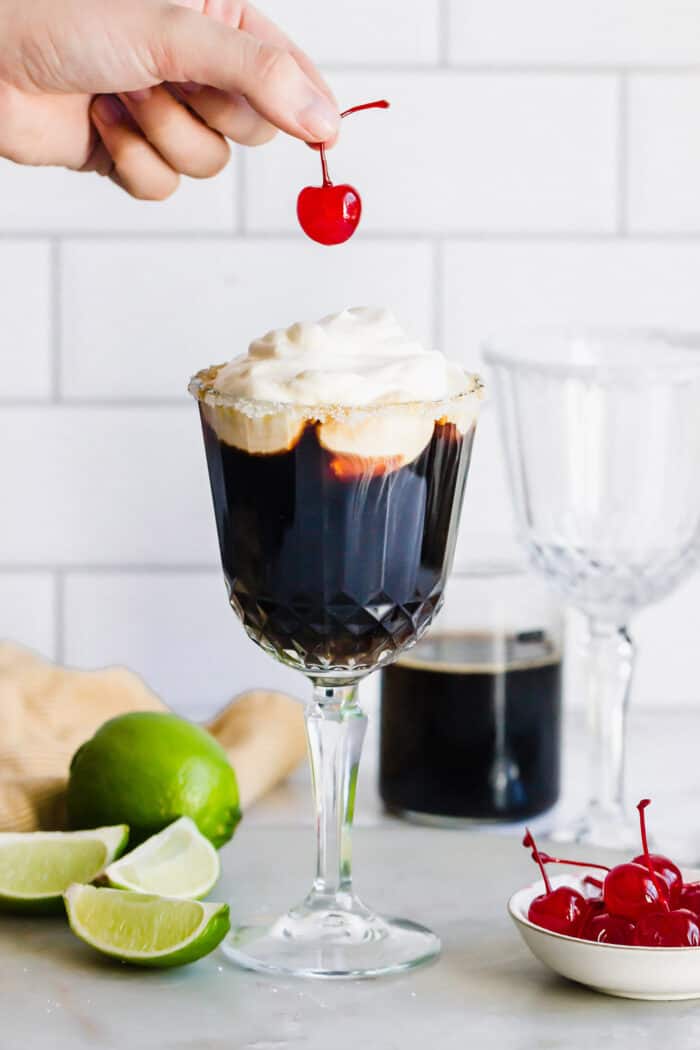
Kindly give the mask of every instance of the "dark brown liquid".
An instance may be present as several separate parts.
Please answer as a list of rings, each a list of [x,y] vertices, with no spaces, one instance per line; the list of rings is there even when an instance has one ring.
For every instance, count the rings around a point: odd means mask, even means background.
[[[452,554],[474,432],[461,436],[453,424],[436,424],[432,439],[415,460],[397,469],[384,470],[378,461],[336,455],[320,445],[317,425],[308,424],[293,449],[272,454],[252,454],[223,443],[203,418],[203,428],[222,560],[231,602],[252,639],[294,667],[320,673],[336,669],[357,670],[388,661],[425,629],[440,601]]]
[[[382,675],[380,791],[385,804],[392,809],[433,816],[495,820],[520,820],[548,810],[558,799],[561,707],[561,661],[552,644],[540,631],[504,640],[499,648],[496,639],[477,635],[430,635]]]

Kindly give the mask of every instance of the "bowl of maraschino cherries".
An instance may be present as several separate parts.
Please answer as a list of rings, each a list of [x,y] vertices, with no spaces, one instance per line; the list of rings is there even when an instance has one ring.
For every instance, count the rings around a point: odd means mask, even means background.
[[[540,850],[529,830],[522,841],[540,870],[542,880],[512,895],[507,908],[526,944],[538,959],[556,973],[605,993],[630,998],[666,1000],[700,998],[700,880],[700,872],[684,872],[668,857],[649,851],[646,827],[646,810],[651,801],[645,798],[638,803],[642,850],[634,859],[612,866],[554,857]],[[554,864],[570,869],[564,874],[549,875]]]

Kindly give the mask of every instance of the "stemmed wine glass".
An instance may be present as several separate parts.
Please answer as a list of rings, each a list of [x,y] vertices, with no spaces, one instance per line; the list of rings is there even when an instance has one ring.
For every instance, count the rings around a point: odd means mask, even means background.
[[[591,776],[589,808],[573,827],[561,829],[557,836],[617,848],[635,841],[635,831],[624,816],[625,721],[635,652],[627,624],[639,609],[667,595],[696,564],[700,547],[700,337],[641,330],[595,330],[571,332],[549,330],[527,333],[487,346],[485,358],[492,370],[520,537],[533,564],[587,619],[585,652]]]
[[[305,710],[317,835],[316,875],[305,899],[270,926],[244,926],[235,930],[225,946],[228,956],[245,967],[266,972],[325,977],[364,977],[400,971],[424,962],[440,951],[439,938],[413,921],[378,917],[356,896],[352,885],[350,836],[359,763],[367,719],[357,701],[357,682],[371,671],[392,661],[423,634],[441,603],[446,576],[451,564],[481,391],[477,377],[468,377],[466,392],[444,402],[386,405],[370,408],[283,405],[239,400],[216,390],[216,367],[197,374],[189,386],[199,405],[223,567],[231,604],[252,640],[277,659],[303,672],[313,683],[313,698]]]

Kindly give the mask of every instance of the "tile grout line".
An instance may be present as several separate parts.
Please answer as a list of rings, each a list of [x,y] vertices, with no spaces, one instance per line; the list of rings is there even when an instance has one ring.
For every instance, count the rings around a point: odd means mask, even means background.
[[[61,279],[62,251],[61,239],[54,235],[50,241],[49,251],[50,255],[49,272],[50,366],[50,400],[54,403],[60,403],[62,392],[62,312],[61,305],[62,283]]]
[[[65,572],[62,568],[54,569],[54,649],[56,663],[65,664]]]
[[[585,230],[572,228],[557,230],[509,230],[469,229],[448,231],[442,230],[367,230],[362,243],[391,243],[403,245],[413,240],[417,244],[431,244],[434,238],[439,237],[448,243],[452,242],[481,240],[497,243],[510,240],[525,241],[583,241],[603,244],[617,237],[617,232],[608,230]],[[126,234],[113,230],[90,233],[64,230],[59,234],[25,232],[7,233],[0,232],[0,244],[12,243],[13,239],[22,244],[53,237],[59,240],[98,241],[107,245],[116,241],[136,245],[154,245],[163,240],[172,241],[181,240],[183,244],[191,244],[193,240],[205,244],[228,243],[232,245],[254,245],[273,240],[299,244],[299,234],[294,230],[253,230],[244,236],[228,233],[162,233],[154,234],[132,233]],[[696,229],[637,230],[630,236],[637,240],[700,240],[700,226]]]
[[[629,166],[628,150],[629,136],[629,83],[627,74],[621,72],[618,78],[617,91],[617,174],[616,197],[617,233],[619,237],[627,237],[628,231],[628,216]]]
[[[192,408],[186,397],[173,395],[172,397],[118,397],[94,396],[81,398],[68,396],[56,401],[39,398],[18,397],[14,398],[0,397],[0,411],[8,411],[28,409],[66,408],[81,410],[99,409],[120,410],[152,410],[163,409],[167,410]]]
[[[236,179],[236,223],[237,231],[240,236],[245,236],[248,228],[246,211],[247,209],[247,173],[246,156],[244,151],[245,147],[239,146],[236,151],[233,162],[237,164]]]
[[[511,241],[518,242],[542,242],[605,243],[619,238],[617,232],[608,230],[589,230],[572,228],[556,230],[537,229],[521,230],[468,229],[447,231],[439,229],[430,231],[382,230],[368,231],[363,238],[364,243],[431,244],[437,236],[445,243],[473,242],[500,243]],[[89,242],[95,241],[107,244],[116,241],[132,244],[154,245],[160,241],[190,243],[198,241],[202,243],[228,243],[232,245],[259,244],[275,240],[286,243],[295,242],[300,243],[300,234],[291,229],[249,231],[243,236],[218,232],[179,232],[148,234],[134,232],[125,234],[115,230],[96,232],[62,230],[58,232],[34,232],[28,231],[9,233],[0,231],[0,244],[15,241],[23,243],[52,240],[62,243],[66,240]],[[646,230],[636,228],[629,238],[639,242],[655,242],[700,241],[700,227],[693,229]]]
[[[191,563],[185,562],[159,563],[135,562],[113,563],[66,563],[59,565],[55,563],[27,563],[21,564],[0,562],[0,574],[33,575],[40,573],[53,573],[57,604],[59,597],[63,603],[66,576],[71,574],[80,575],[93,575],[97,574],[114,575],[220,575],[221,571],[220,566],[213,561],[209,563]],[[56,636],[63,632],[63,620],[61,616],[61,629],[56,629]]]
[[[443,345],[444,334],[443,325],[443,304],[445,271],[443,242],[439,239],[435,239],[433,243],[433,257],[432,284],[433,306],[432,325],[433,343],[435,348],[446,353],[446,349]]]
[[[587,64],[545,63],[533,64],[509,62],[450,62],[447,68],[451,72],[468,75],[558,76],[565,75],[587,77],[616,75],[622,72],[631,75],[647,75],[653,77],[700,76],[700,64],[659,65],[644,65],[607,63],[603,64]]]
[[[439,5],[437,13],[438,21],[438,68],[443,69],[449,68],[449,47],[450,15],[449,0],[439,0]]]
[[[323,73],[329,75],[346,75],[376,72],[391,74],[433,74],[445,71],[458,74],[473,75],[557,76],[566,75],[587,77],[600,75],[605,76],[615,75],[622,71],[629,74],[656,76],[700,76],[700,63],[658,64],[583,63],[550,62],[476,61],[442,60],[449,50],[449,39],[450,21],[446,6],[449,0],[440,0],[448,17],[443,21],[442,5],[439,14],[439,54],[438,64],[426,62],[342,63],[322,63]]]

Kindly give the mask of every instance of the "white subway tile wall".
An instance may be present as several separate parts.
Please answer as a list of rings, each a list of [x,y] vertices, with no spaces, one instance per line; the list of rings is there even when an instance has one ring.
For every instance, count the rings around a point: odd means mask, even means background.
[[[0,231],[44,234],[74,232],[104,233],[211,232],[234,232],[237,228],[235,203],[237,164],[231,164],[216,178],[205,181],[183,180],[178,192],[164,203],[139,202],[122,194],[115,194],[112,183],[95,175],[86,178],[83,174],[54,169],[25,168],[6,162],[0,162]]]
[[[441,24],[439,7],[442,0],[368,0],[338,1],[316,0],[265,0],[260,6],[318,62],[328,65],[377,65],[384,68],[395,65],[435,65],[440,57]]]
[[[54,363],[51,345],[52,312],[51,295],[51,249],[50,244],[9,240],[0,242],[0,309],[3,376],[0,387],[0,401],[19,399],[46,400],[52,396],[54,380]]]
[[[628,155],[629,187],[628,218],[630,231],[660,233],[671,231],[682,234],[700,233],[700,196],[697,190],[700,183],[700,78],[696,75],[631,76],[628,85],[627,105],[629,114],[627,151]]]
[[[63,611],[65,618],[65,656],[69,664],[99,666],[114,662],[116,652],[122,661],[138,671],[150,685],[177,710],[188,714],[192,709],[210,713],[243,689],[261,687],[282,689],[303,699],[308,690],[302,675],[275,662],[250,642],[228,605],[223,578],[218,567],[211,571],[85,571],[68,573],[65,581]]]
[[[697,42],[700,35],[700,7],[695,0],[608,0],[531,0],[525,4],[513,0],[449,0],[449,58],[455,64],[575,67],[656,67],[698,64]]]
[[[171,406],[98,407],[61,405],[0,407],[0,469],[5,497],[0,520],[0,564],[11,566],[138,565],[215,564],[215,531],[194,408],[176,403]]]
[[[357,184],[366,204],[362,229],[346,247],[325,250],[306,241],[295,224],[295,198],[300,186],[319,182],[318,156],[290,139],[253,151],[236,150],[229,168],[212,182],[188,182],[166,205],[132,202],[97,177],[17,167],[0,161],[0,294],[2,385],[0,389],[0,467],[4,496],[0,525],[0,634],[77,666],[128,664],[180,711],[204,718],[242,688],[263,684],[305,693],[300,676],[277,666],[248,642],[225,600],[196,411],[183,392],[193,369],[229,356],[266,328],[362,302],[388,302],[417,336],[478,367],[480,342],[491,332],[520,323],[555,321],[663,324],[700,329],[700,67],[697,56],[700,10],[696,0],[531,0],[259,0],[319,60],[344,106],[386,95],[394,109],[353,117],[329,160],[334,179]],[[693,662],[700,575],[639,619],[640,661],[635,703],[694,703],[700,698]],[[460,560],[513,551],[513,522],[493,406],[488,407],[478,435],[459,543]]]
[[[341,140],[328,159],[332,178],[364,188],[363,229],[393,234],[420,233],[426,235],[482,232],[559,233],[582,231],[592,234],[612,233],[616,223],[618,86],[613,75],[492,74],[434,71],[392,73],[375,70],[335,75],[333,81],[341,106],[386,95],[394,109],[350,116]],[[246,227],[250,232],[295,231],[295,199],[301,186],[320,182],[319,158],[293,140],[280,138],[266,150],[249,150],[244,159],[247,186]]]
[[[433,338],[433,250],[429,242],[377,242],[359,237],[338,252],[296,238],[284,240],[149,240],[69,241],[63,246],[62,271],[65,286],[62,314],[63,363],[60,389],[69,399],[186,398],[186,379],[201,366],[226,360],[246,348],[252,335],[289,324],[296,317],[317,317],[352,303],[389,301],[421,340]]]
[[[53,571],[48,570],[16,572],[3,571],[0,578],[1,595],[0,600],[0,638],[13,638],[53,659],[58,655],[57,630],[59,622],[57,594],[60,586]]]

